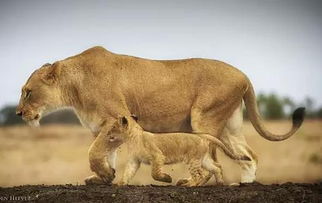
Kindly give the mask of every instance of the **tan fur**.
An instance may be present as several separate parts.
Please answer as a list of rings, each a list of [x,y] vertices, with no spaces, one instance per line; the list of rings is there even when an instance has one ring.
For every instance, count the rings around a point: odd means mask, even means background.
[[[165,164],[173,164],[181,162],[189,164],[189,170],[192,178],[185,182],[183,180],[179,181],[179,185],[196,186],[202,182],[200,173],[203,167],[205,169],[216,176],[218,183],[222,184],[223,182],[221,169],[218,166],[211,158],[209,144],[212,143],[220,147],[227,154],[232,158],[238,160],[250,160],[248,157],[240,156],[233,154],[221,141],[216,138],[206,134],[178,133],[151,133],[143,130],[134,120],[129,117],[120,117],[117,122],[113,125],[111,130],[106,130],[104,126],[101,133],[106,134],[107,140],[103,143],[106,143],[105,149],[109,151],[114,151],[116,147],[126,142],[131,153],[122,180],[119,184],[120,185],[128,184],[130,180],[135,174],[141,163],[151,164],[152,170],[151,176],[156,180],[169,183],[173,181],[169,175],[162,172],[162,166]]]
[[[250,119],[259,133],[264,137],[271,140],[282,140],[294,133],[300,124],[297,122],[290,133],[280,136],[272,134],[265,130],[258,114],[255,98],[251,84],[246,76],[234,67],[220,61],[198,58],[179,60],[152,60],[116,54],[110,52],[101,47],[93,47],[80,54],[57,62],[52,65],[47,64],[34,72],[23,87],[20,102],[17,108],[17,114],[22,114],[23,119],[32,125],[38,125],[40,118],[46,114],[59,108],[70,107],[74,109],[83,125],[88,128],[96,135],[103,121],[107,120],[106,126],[113,124],[118,115],[125,115],[136,114],[140,119],[139,124],[146,130],[153,132],[200,132],[210,134],[215,137],[220,137],[227,126],[227,121],[234,120],[233,114],[244,99]],[[90,148],[89,155],[91,167],[97,174],[112,174],[113,163],[103,163],[107,155],[100,142],[105,139],[98,136]],[[254,159],[246,149],[239,151]],[[26,98],[26,90],[32,90],[31,96]],[[229,141],[231,138],[229,134],[225,135]]]

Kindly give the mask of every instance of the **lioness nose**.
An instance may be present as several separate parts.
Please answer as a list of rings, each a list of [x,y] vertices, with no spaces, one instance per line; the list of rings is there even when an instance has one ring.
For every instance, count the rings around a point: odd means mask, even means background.
[[[16,115],[21,116],[22,116],[23,112],[22,114],[22,111],[16,111]]]

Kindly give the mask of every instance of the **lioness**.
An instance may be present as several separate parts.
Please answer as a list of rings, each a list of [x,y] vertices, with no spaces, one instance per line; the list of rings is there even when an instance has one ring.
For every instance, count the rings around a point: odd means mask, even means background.
[[[244,101],[249,119],[259,134],[270,141],[278,141],[286,139],[295,133],[302,123],[304,115],[304,108],[296,109],[293,115],[293,125],[290,131],[282,135],[276,135],[269,132],[264,126],[258,111],[254,90],[248,78],[240,71],[226,63],[214,60],[196,58],[180,60],[152,60],[117,54],[112,53],[101,47],[94,47],[74,56],[54,63],[45,65],[34,72],[23,87],[20,101],[16,113],[31,125],[38,125],[39,121],[44,115],[61,108],[70,107],[74,109],[82,124],[90,129],[96,136],[103,121],[107,120],[106,126],[112,126],[118,115],[129,115],[133,113],[140,118],[139,124],[146,130],[152,132],[199,132],[206,133],[218,138],[228,146],[234,153],[250,157],[252,161],[240,162],[241,170],[241,182],[251,182],[255,180],[257,161],[256,155],[247,144],[241,132],[242,122],[242,99]],[[115,165],[115,152],[111,152],[109,160],[106,162],[107,153],[100,143],[105,137],[98,135],[92,144],[89,151],[90,167],[103,179],[113,176]],[[211,156],[216,161],[216,154],[214,149]],[[210,177],[205,176],[205,181]]]
[[[131,179],[139,168],[141,163],[151,164],[152,170],[151,176],[158,181],[170,183],[172,182],[172,178],[167,174],[162,172],[162,166],[165,164],[173,164],[183,162],[189,164],[189,171],[191,175],[191,178],[186,180],[183,179],[178,181],[178,185],[191,186],[196,186],[202,184],[202,180],[200,176],[202,167],[215,175],[217,183],[223,184],[223,179],[221,167],[211,158],[209,144],[211,143],[218,146],[231,158],[237,160],[251,160],[247,157],[233,154],[221,141],[211,135],[196,133],[152,133],[145,131],[130,117],[125,116],[119,118],[112,127],[112,129],[103,127],[100,133],[106,134],[105,148],[112,151],[124,143],[126,143],[131,153],[121,180],[117,185],[123,185],[128,184]]]

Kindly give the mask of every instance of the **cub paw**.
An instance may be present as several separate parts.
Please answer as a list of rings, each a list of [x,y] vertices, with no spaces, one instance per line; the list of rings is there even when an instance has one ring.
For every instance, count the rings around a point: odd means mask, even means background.
[[[177,181],[176,185],[178,186],[182,186],[188,182],[190,180],[186,179],[181,179]]]
[[[170,175],[163,173],[159,175],[154,175],[152,176],[154,179],[155,180],[163,182],[170,183],[172,182],[172,179]]]
[[[171,183],[172,181],[172,179],[170,175],[166,174],[162,174],[162,181],[167,183]]]

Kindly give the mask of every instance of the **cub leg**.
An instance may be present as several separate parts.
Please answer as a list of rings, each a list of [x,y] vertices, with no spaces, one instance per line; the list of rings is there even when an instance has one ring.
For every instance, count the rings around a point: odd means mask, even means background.
[[[122,180],[119,183],[118,181],[118,185],[127,185],[132,178],[133,178],[140,166],[140,162],[138,160],[134,159],[130,159],[127,164],[125,168],[125,170],[123,174]]]
[[[158,154],[151,162],[152,174],[153,179],[159,181],[169,183],[173,182],[171,176],[167,174],[162,172],[162,168],[161,168],[164,164],[164,158],[162,154]]]
[[[209,154],[207,154],[203,160],[202,163],[202,167],[207,170],[216,177],[217,184],[222,185],[223,185],[224,181],[223,182],[223,177],[221,165],[215,162]]]
[[[201,163],[201,160],[199,159],[194,159],[196,160],[191,160],[189,163],[189,170],[191,177],[187,179],[180,179],[177,183],[176,185],[181,186],[186,186],[190,187],[193,186],[197,186],[201,184],[203,179]]]

